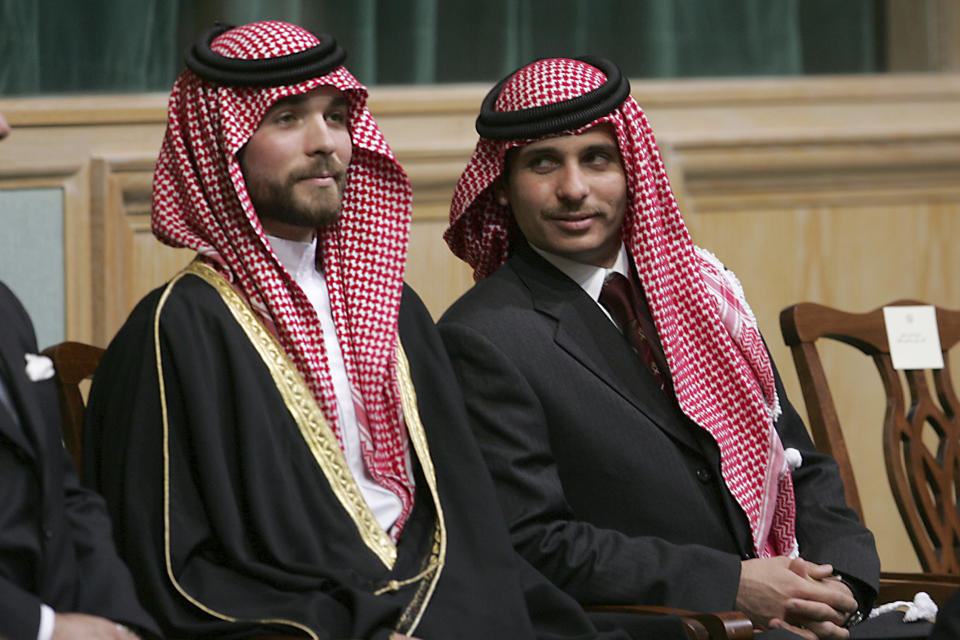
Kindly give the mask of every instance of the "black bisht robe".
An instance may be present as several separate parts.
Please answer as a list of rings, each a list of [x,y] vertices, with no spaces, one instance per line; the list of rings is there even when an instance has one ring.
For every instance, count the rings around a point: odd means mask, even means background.
[[[177,637],[241,636],[266,632],[304,634],[319,638],[386,638],[394,629],[427,639],[601,638],[574,602],[551,586],[512,551],[489,476],[470,433],[456,380],[428,312],[410,288],[404,289],[398,327],[433,472],[413,454],[416,482],[415,508],[396,545],[394,566],[383,560],[385,545],[353,518],[334,489],[329,477],[318,464],[317,449],[337,442],[307,441],[270,369],[227,303],[223,289],[196,275],[182,275],[173,285],[153,291],[137,307],[105,353],[91,390],[86,427],[86,479],[105,496],[115,524],[118,549],[132,568],[139,594],[168,634]],[[635,637],[685,638],[676,618],[652,618],[635,622]],[[430,567],[441,548],[445,555],[439,579],[434,584]],[[443,518],[439,518],[427,475],[434,476]],[[623,631],[612,631],[603,638],[625,638]]]

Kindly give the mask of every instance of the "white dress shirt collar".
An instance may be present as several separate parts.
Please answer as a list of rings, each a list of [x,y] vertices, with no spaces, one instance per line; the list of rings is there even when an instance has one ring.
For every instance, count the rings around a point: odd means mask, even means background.
[[[629,258],[625,246],[621,243],[617,258],[612,267],[606,268],[580,262],[548,252],[530,244],[531,248],[558,269],[579,285],[594,301],[598,301],[602,287],[607,276],[611,272],[617,272],[629,278],[630,274]]]
[[[268,240],[275,253],[283,265],[298,283],[304,280],[307,275],[316,268],[316,253],[317,239],[315,235],[312,240],[307,242],[290,240],[270,235],[267,235]]]

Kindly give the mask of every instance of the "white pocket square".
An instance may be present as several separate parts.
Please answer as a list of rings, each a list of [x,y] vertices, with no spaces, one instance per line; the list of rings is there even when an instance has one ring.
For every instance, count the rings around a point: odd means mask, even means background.
[[[26,353],[25,356],[26,365],[25,370],[28,377],[31,381],[36,382],[52,378],[55,374],[55,370],[53,362],[50,358],[37,354]]]

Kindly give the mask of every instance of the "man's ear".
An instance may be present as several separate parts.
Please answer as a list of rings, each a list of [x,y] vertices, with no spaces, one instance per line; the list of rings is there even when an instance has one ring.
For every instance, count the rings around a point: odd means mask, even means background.
[[[499,205],[509,208],[509,196],[508,196],[506,180],[502,173],[494,182],[492,186],[494,198]]]
[[[244,143],[244,145],[239,149],[235,155],[237,162],[240,166],[242,171],[244,170],[244,159],[245,151],[248,143]]]

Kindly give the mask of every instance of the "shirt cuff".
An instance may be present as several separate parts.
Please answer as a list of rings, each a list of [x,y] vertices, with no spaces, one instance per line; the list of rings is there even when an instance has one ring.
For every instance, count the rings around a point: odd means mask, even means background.
[[[51,640],[54,631],[55,623],[55,611],[48,605],[41,603],[40,608],[40,622],[37,635],[37,640]]]
[[[856,578],[835,571],[833,577],[838,579],[847,586],[856,600],[858,605],[857,611],[849,616],[847,621],[843,626],[849,628],[858,622],[866,618],[870,612],[874,604],[875,596],[875,591]]]

